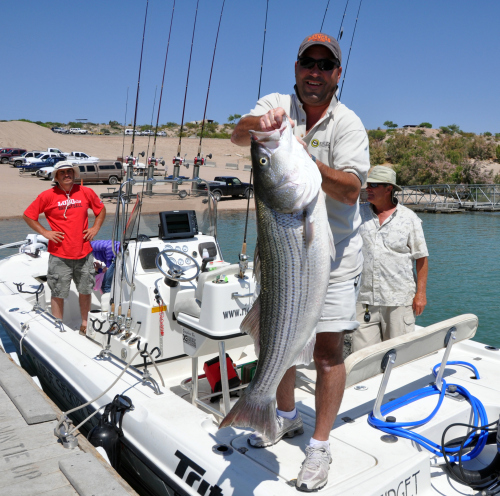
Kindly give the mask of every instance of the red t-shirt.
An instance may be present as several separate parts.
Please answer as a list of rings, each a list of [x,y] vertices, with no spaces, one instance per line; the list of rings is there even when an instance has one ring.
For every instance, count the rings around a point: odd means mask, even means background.
[[[62,258],[73,259],[82,259],[93,250],[89,241],[84,242],[84,230],[88,229],[88,208],[92,209],[93,213],[97,216],[104,207],[101,200],[92,189],[74,184],[69,194],[69,206],[67,194],[57,185],[51,189],[43,192],[29,206],[24,213],[29,219],[38,220],[40,213],[44,213],[52,231],[64,232],[64,239],[60,244],[49,241],[48,248],[49,253]],[[63,217],[66,211],[66,218]]]

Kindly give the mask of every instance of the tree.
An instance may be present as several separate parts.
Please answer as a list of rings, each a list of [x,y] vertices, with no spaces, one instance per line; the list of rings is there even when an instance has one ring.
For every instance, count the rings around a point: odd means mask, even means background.
[[[398,125],[392,121],[388,120],[384,122],[383,125],[387,127],[387,128],[394,129],[398,127]]]
[[[449,125],[448,128],[451,132],[452,134],[455,133],[460,133],[460,131],[461,131],[459,126],[455,124],[451,124],[453,125]]]
[[[432,124],[428,122],[423,122],[417,127],[422,127],[431,129],[432,128]]]
[[[500,145],[498,145],[495,150],[497,160],[500,162]]]
[[[485,131],[484,136],[491,137],[492,135],[492,133],[490,132],[486,132]]]
[[[241,115],[239,114],[233,114],[235,115],[230,115],[228,118],[228,122],[231,123],[235,123],[236,125],[236,121],[238,121],[241,117]]]

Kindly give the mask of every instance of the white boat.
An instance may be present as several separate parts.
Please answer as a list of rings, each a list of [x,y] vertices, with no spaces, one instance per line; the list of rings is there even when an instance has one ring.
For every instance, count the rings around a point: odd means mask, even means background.
[[[137,216],[139,204],[128,218],[116,218],[116,231],[122,239],[114,284],[114,312],[108,296],[94,291],[87,337],[78,334],[80,323],[78,297],[74,285],[66,302],[63,323],[59,322],[50,314],[50,291],[46,283],[48,254],[42,240],[33,235],[18,254],[0,260],[0,319],[18,351],[23,366],[40,380],[45,390],[66,411],[90,401],[89,405],[71,414],[75,425],[94,412],[100,411],[82,427],[85,433],[96,424],[104,405],[111,403],[116,394],[128,396],[134,407],[123,415],[119,472],[142,493],[158,495],[296,495],[295,481],[315,422],[314,366],[299,368],[296,383],[297,407],[304,420],[304,434],[264,449],[253,449],[246,441],[252,430],[217,427],[235,399],[230,397],[225,360],[221,361],[222,398],[209,402],[214,396],[201,368],[206,361],[229,354],[242,376],[248,372],[256,358],[251,338],[239,332],[239,325],[251,306],[254,284],[250,266],[241,278],[239,265],[225,263],[217,239],[215,201],[195,189],[181,195],[176,181],[155,181],[153,194],[143,199],[155,203],[162,212],[151,226]],[[333,458],[328,484],[319,493],[327,496],[390,496],[478,494],[476,490],[451,478],[442,458],[424,449],[412,439],[392,436],[372,426],[374,417],[386,420],[392,400],[433,383],[447,391],[437,415],[410,431],[440,445],[444,428],[455,423],[471,424],[471,404],[442,381],[459,385],[483,402],[489,423],[497,421],[500,413],[500,388],[497,377],[500,364],[499,351],[472,340],[479,323],[474,315],[463,315],[357,352],[346,359],[347,382],[343,401],[330,437]],[[412,422],[428,417],[438,402],[439,395],[431,395],[389,413],[400,422]],[[498,449],[495,443],[486,445],[478,456],[462,465],[472,472],[491,464]],[[444,375],[433,376],[432,367],[448,360],[468,362],[478,367],[480,380],[466,366],[450,363],[440,368]],[[454,427],[446,440],[465,435],[466,427]],[[127,210],[133,191],[121,200],[122,211]],[[138,347],[151,353],[155,361],[137,355]],[[61,439],[71,445],[67,431]],[[123,184],[120,191],[125,192],[132,183]],[[142,189],[141,180],[133,188]]]

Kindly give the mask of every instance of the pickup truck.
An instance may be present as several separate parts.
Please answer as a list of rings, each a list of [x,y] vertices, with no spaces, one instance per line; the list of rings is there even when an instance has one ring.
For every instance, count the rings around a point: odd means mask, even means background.
[[[69,131],[70,134],[87,134],[88,132],[88,130],[80,128],[70,128]]]
[[[9,159],[14,156],[19,156],[26,152],[28,150],[24,149],[16,148],[10,148],[12,149],[8,149],[0,154],[0,160],[2,164],[6,164],[9,163]]]
[[[35,158],[44,153],[45,152],[39,151],[28,151],[30,152],[26,152],[19,156],[12,156],[9,160],[9,164],[15,167],[18,167],[25,163],[25,160],[29,158]]]
[[[24,164],[22,164],[22,166],[33,163],[39,163],[44,161],[51,157],[59,157],[63,159],[66,159],[65,155],[59,153],[46,151],[48,152],[44,152],[36,157],[34,157],[26,158]]]
[[[253,185],[248,183],[244,183],[237,178],[232,176],[216,176],[212,182],[209,182],[210,190],[216,201],[220,201],[223,196],[231,196],[235,198],[243,196],[247,199],[253,197]],[[199,188],[203,188],[203,184]],[[206,185],[204,189],[207,189]]]
[[[60,156],[55,157],[49,157],[41,162],[22,164],[19,168],[19,173],[21,174],[29,172],[30,173],[35,173],[43,167],[51,167],[53,168],[56,163],[60,161],[64,160],[64,158]]]
[[[99,157],[90,156],[87,154],[83,152],[75,151],[73,151],[69,153],[63,153],[67,158],[68,161],[75,162],[96,163],[99,161]]]

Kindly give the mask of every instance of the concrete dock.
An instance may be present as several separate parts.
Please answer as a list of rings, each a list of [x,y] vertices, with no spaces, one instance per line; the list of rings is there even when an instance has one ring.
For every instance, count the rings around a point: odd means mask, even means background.
[[[64,496],[71,495],[94,496],[122,496],[137,495],[80,432],[77,436],[79,446],[72,450],[64,448],[54,434],[54,428],[61,413],[56,406],[35,383],[26,372],[12,361],[11,357],[0,347],[0,493],[12,496]]]

